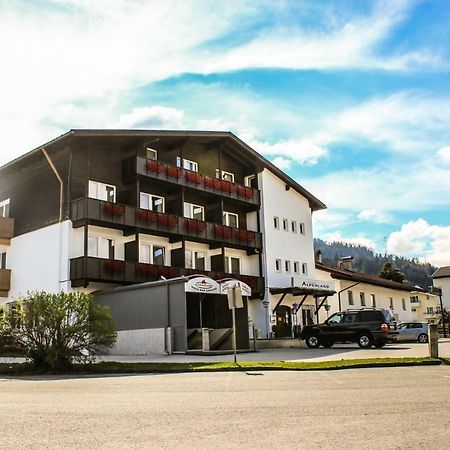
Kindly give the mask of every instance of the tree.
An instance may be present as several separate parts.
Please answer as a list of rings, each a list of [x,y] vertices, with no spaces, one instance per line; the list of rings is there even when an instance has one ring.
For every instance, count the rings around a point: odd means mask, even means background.
[[[390,262],[386,262],[383,267],[383,268],[379,274],[380,277],[401,283],[405,280],[405,276],[394,264]]]
[[[24,297],[17,300],[14,305],[5,307],[0,315],[0,334],[8,337],[19,347],[24,349],[27,356],[36,368],[44,370],[66,370],[71,368],[74,362],[91,362],[100,349],[114,346],[117,335],[109,308],[95,303],[92,296],[82,293],[68,293],[62,292],[55,294],[43,292],[33,292]]]

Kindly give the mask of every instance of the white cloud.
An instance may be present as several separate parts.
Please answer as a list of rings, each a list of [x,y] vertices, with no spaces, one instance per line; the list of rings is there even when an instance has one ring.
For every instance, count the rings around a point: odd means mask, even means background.
[[[275,157],[272,161],[272,163],[280,169],[286,169],[290,167],[291,165],[291,161],[288,159],[278,156],[279,157]]]
[[[387,241],[387,248],[388,252],[409,257],[419,257],[437,266],[450,265],[450,226],[444,226],[432,225],[423,219],[418,219],[402,225],[399,231],[392,232]]]
[[[382,211],[371,208],[363,210],[357,215],[358,219],[378,224],[384,224],[391,223],[392,221],[392,217],[384,212]]]
[[[159,106],[154,106],[152,107],[147,107],[135,108],[131,113],[123,115],[120,118],[117,125],[120,128],[160,129],[179,129],[184,127],[184,112],[174,108]]]
[[[437,155],[441,162],[446,165],[450,165],[450,146],[445,146],[447,147],[443,147],[437,151]]]

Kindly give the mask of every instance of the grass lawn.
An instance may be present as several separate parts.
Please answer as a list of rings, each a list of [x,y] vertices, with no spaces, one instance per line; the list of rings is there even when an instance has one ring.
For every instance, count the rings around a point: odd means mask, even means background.
[[[72,371],[65,373],[72,374],[94,374],[161,373],[196,372],[223,371],[281,370],[294,370],[298,371],[313,370],[333,370],[349,368],[406,366],[421,365],[438,365],[443,363],[440,359],[426,358],[370,358],[368,359],[359,359],[316,362],[301,362],[283,361],[261,362],[241,362],[237,364],[230,362],[198,363],[133,363],[105,362],[81,365],[75,365]],[[0,376],[29,375],[37,374],[28,363],[15,363],[7,364],[0,364]],[[446,362],[450,364],[450,359]]]

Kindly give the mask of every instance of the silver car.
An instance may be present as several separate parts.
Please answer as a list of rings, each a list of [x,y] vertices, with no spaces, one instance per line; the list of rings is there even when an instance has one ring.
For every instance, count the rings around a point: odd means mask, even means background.
[[[421,343],[428,343],[428,323],[405,322],[398,325],[397,330],[399,333],[396,340],[397,342],[404,341],[417,341]]]

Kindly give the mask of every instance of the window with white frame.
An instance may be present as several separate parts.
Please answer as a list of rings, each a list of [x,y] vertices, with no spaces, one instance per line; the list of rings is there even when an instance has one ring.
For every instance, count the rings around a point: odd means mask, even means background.
[[[236,274],[240,274],[240,259],[236,257],[226,256],[225,260],[226,270],[227,273]]]
[[[294,261],[293,264],[294,273],[297,274],[299,274],[299,268],[300,266],[298,261]]]
[[[291,262],[289,260],[285,260],[285,272],[290,273],[291,271]]]
[[[0,253],[0,269],[6,269],[6,256],[7,256],[6,252],[2,252],[4,253]]]
[[[185,267],[190,269],[205,270],[205,253],[203,252],[198,251],[186,250],[185,253]]]
[[[353,292],[354,291],[348,290],[348,304],[350,305],[354,305]]]
[[[274,215],[273,220],[274,228],[277,229],[279,229],[279,217],[275,216]]]
[[[216,170],[216,178],[220,178],[223,180],[228,181],[234,183],[235,176],[233,173],[217,169]]]
[[[284,218],[282,222],[283,222],[283,229],[284,231],[288,231],[289,229],[289,223],[288,219]]]
[[[139,262],[146,264],[150,264],[162,266],[165,265],[165,247],[158,245],[144,243],[140,243],[140,247]]]
[[[223,214],[223,223],[224,225],[236,228],[240,227],[239,226],[239,219],[238,214],[224,211]]]
[[[89,183],[89,197],[94,199],[111,202],[116,202],[116,186],[102,183],[90,180]]]
[[[371,294],[371,305],[372,307],[376,307],[376,301],[375,294]]]
[[[301,222],[300,221],[298,225],[299,227],[299,233],[303,235],[305,234],[305,224]]]
[[[360,304],[361,306],[365,306],[366,305],[365,300],[365,294],[364,292],[360,292]]]
[[[182,159],[179,157],[177,157],[177,166],[194,172],[198,172],[198,164],[197,162],[186,159]]]
[[[291,221],[291,230],[293,233],[297,233],[297,222],[295,221]]]
[[[96,236],[92,236],[88,236],[88,256],[91,257],[101,258],[108,259],[115,259],[115,241],[112,239]]]
[[[9,217],[10,203],[10,199],[7,199],[1,202],[0,203],[0,217],[5,217],[3,218]]]
[[[251,176],[247,176],[244,178],[244,182],[245,186],[250,187],[255,189],[257,188],[256,184],[256,176],[254,175],[249,175]]]
[[[165,201],[164,197],[162,197],[155,195],[142,192],[140,194],[140,208],[153,211],[160,213],[165,213]]]
[[[275,268],[277,272],[281,272],[281,259],[276,258],[278,259],[275,260]]]
[[[389,305],[390,309],[392,309],[393,311],[394,307],[393,298],[391,297],[389,297]]]
[[[307,263],[302,263],[302,274],[304,275],[308,275],[308,268]]]
[[[204,207],[202,206],[184,202],[184,217],[198,220],[203,221],[204,221]]]
[[[157,157],[158,155],[157,150],[153,149],[149,147],[146,147],[146,155],[147,159],[151,160],[155,160],[155,161],[159,158]]]

